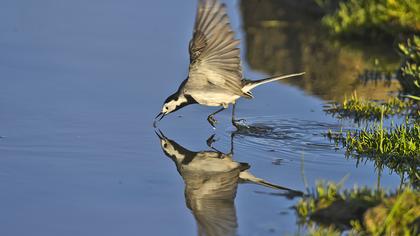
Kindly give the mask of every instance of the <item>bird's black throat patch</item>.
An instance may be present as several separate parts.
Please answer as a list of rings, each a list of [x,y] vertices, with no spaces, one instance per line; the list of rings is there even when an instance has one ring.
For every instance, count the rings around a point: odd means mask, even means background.
[[[184,96],[186,99],[186,101],[181,103],[180,105],[176,106],[176,108],[173,112],[178,110],[188,105],[195,104],[198,102],[191,96],[189,95],[184,95]]]

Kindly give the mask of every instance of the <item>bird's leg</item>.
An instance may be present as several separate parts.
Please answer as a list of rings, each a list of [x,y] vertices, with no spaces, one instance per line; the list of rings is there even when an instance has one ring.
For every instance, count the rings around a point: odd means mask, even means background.
[[[213,113],[209,115],[207,119],[210,124],[215,128],[215,123],[216,125],[217,121],[214,117],[214,115],[226,109],[227,108],[223,107],[222,108]]]
[[[236,107],[235,103],[233,103],[232,108],[232,125],[235,126],[239,131],[239,127],[237,123],[236,124],[235,115],[235,105]]]
[[[236,120],[235,117],[235,105],[237,104],[233,103],[232,108],[232,125],[236,127],[238,130],[239,128],[239,124],[238,126],[237,122],[244,121],[244,119],[242,119]]]
[[[234,152],[234,140],[235,132],[233,132],[231,133],[230,142],[230,151],[228,155],[229,155],[233,156]]]

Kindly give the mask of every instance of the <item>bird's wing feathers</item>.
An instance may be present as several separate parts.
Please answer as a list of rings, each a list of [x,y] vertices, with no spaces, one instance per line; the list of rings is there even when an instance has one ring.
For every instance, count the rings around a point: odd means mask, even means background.
[[[239,40],[236,40],[230,24],[226,11],[226,7],[217,0],[199,0],[193,35],[189,45],[190,59],[189,75],[188,84],[192,85],[196,88],[199,87],[204,88],[210,84],[227,90],[237,95],[244,96],[249,96],[242,92],[242,75],[240,61]]]

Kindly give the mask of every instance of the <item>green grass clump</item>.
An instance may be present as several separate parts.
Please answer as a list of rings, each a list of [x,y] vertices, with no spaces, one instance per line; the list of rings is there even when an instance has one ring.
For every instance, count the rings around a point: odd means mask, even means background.
[[[361,215],[355,216],[356,212],[349,212],[355,210],[355,205],[360,205],[367,209],[380,203],[385,194],[383,191],[379,191],[375,192],[367,188],[359,188],[355,187],[354,189],[345,191],[339,191],[342,187],[342,183],[337,184],[333,183],[318,182],[314,191],[308,194],[310,196],[299,201],[296,207],[296,210],[300,219],[305,221],[318,218],[318,221],[332,222],[340,228],[350,227],[350,220],[354,218],[361,217]],[[318,212],[322,209],[338,210],[337,206],[341,206],[344,202],[347,206],[352,205],[352,209],[347,210],[343,212],[339,211],[335,211],[331,212],[327,211],[330,215]],[[332,219],[324,219],[327,217]]]
[[[363,119],[368,120],[379,120],[382,114],[385,116],[400,114],[409,114],[413,113],[415,109],[414,102],[411,100],[402,100],[395,97],[390,98],[385,102],[376,102],[368,100],[363,99],[358,97],[355,91],[348,100],[347,96],[342,103],[336,103],[332,104],[330,108],[325,109],[326,112],[337,116],[340,118],[352,118],[356,120],[354,121],[359,121]]]
[[[360,155],[373,156],[381,158],[394,158],[403,160],[416,161],[420,161],[420,126],[415,123],[412,127],[407,123],[388,129],[383,127],[381,125],[372,128],[354,132],[348,131],[345,140],[345,146],[349,152],[355,152]]]
[[[320,182],[316,184],[316,189],[296,204],[295,209],[301,224],[309,226],[309,235],[339,235],[344,230],[350,231],[350,235],[415,235],[419,234],[420,214],[420,193],[407,188],[399,192],[390,194],[381,189],[375,190],[366,187],[362,188],[355,187],[341,192],[342,184]]]
[[[416,122],[411,124],[407,121],[400,125],[393,125],[389,128],[383,127],[383,119],[380,123],[374,125],[370,128],[365,128],[359,131],[347,131],[344,135],[342,131],[336,133],[329,131],[326,136],[335,141],[337,147],[340,143],[346,149],[347,155],[352,155],[358,158],[367,158],[375,161],[375,165],[380,169],[384,165],[401,175],[408,174],[411,183],[415,186],[420,185],[420,175],[419,171],[420,157],[420,124]]]
[[[363,222],[367,232],[373,235],[418,235],[420,228],[420,195],[419,193],[406,188],[402,193],[392,197],[383,199],[381,204],[368,210],[364,216]]]
[[[397,35],[402,32],[420,32],[420,2],[417,0],[372,0],[368,1],[362,0],[349,0],[347,1],[340,1],[337,8],[333,11],[326,9],[331,12],[323,17],[323,22],[335,35],[356,35],[361,36],[368,35],[375,36],[379,34]],[[327,1],[320,1],[316,1],[323,7]]]
[[[407,96],[415,100],[420,100],[420,36],[413,36],[413,38],[406,40],[408,42],[399,44],[399,50],[402,56],[402,62],[401,67],[397,73],[397,77],[400,82],[404,94],[407,94]]]
[[[322,227],[315,225],[314,225],[308,229],[308,231],[307,235],[310,236],[341,236],[342,234],[342,232],[334,227],[333,226],[327,227]]]

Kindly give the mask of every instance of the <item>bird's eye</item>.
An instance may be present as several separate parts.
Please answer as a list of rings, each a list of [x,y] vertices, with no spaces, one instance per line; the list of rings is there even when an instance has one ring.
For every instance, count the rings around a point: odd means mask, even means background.
[[[168,106],[165,106],[165,110],[168,110]]]

